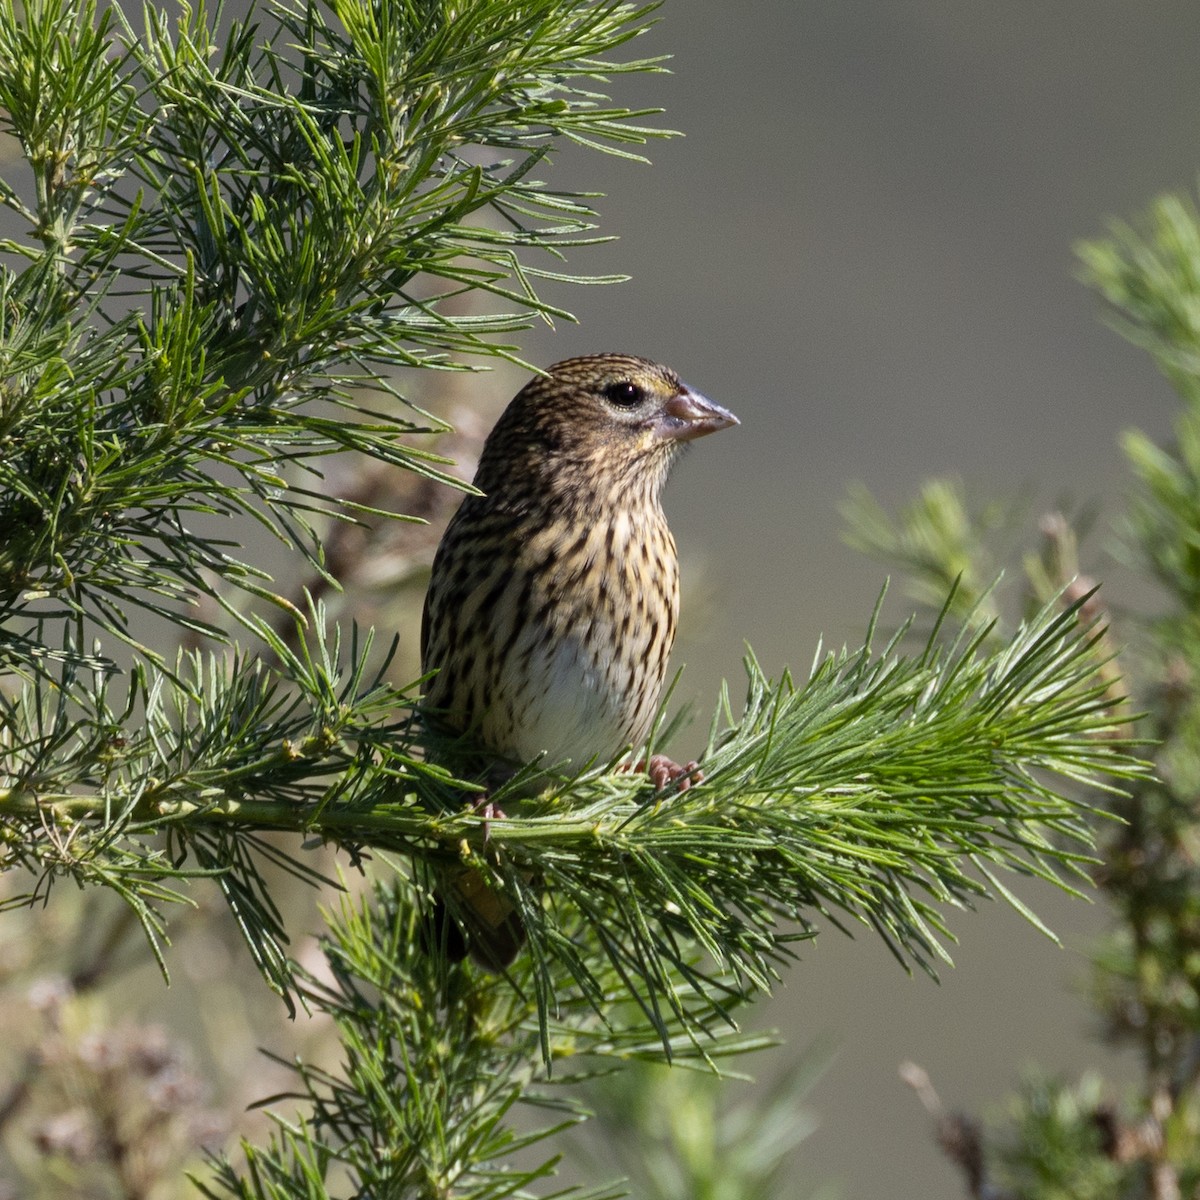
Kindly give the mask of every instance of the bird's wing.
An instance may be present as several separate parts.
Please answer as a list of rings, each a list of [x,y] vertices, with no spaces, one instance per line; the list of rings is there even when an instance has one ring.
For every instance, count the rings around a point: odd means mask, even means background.
[[[430,635],[430,591],[427,589],[423,605],[420,638],[420,659],[422,672],[424,673]]]

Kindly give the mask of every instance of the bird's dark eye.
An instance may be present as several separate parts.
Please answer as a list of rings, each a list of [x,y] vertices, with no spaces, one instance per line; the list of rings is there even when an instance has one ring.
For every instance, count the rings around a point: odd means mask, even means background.
[[[604,395],[613,404],[622,408],[633,408],[642,403],[645,397],[643,390],[637,385],[629,381],[622,381],[610,384],[604,389]]]

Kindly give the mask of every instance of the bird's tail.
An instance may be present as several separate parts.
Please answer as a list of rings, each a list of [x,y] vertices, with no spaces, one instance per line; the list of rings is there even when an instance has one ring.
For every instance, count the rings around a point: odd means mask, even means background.
[[[509,898],[489,885],[480,871],[474,867],[464,866],[446,875],[441,884],[435,917],[438,938],[451,961],[459,961],[468,956],[479,966],[494,973],[502,973],[513,961],[526,940],[525,931],[515,907]]]

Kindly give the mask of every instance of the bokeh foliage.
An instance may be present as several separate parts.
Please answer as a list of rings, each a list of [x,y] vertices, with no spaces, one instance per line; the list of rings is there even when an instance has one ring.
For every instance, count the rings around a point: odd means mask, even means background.
[[[1096,595],[1085,601],[1124,643],[1105,669],[1130,681],[1136,698],[1126,717],[1153,748],[1154,772],[1112,805],[1119,822],[1098,825],[1100,859],[1092,876],[1111,909],[1112,932],[1092,955],[1093,1022],[1111,1044],[1134,1048],[1142,1078],[1125,1092],[1093,1073],[1073,1082],[1057,1078],[1051,1066],[1027,1077],[994,1127],[943,1112],[926,1082],[918,1088],[936,1115],[941,1145],[963,1172],[969,1195],[1004,1200],[1046,1200],[1084,1196],[1107,1200],[1155,1200],[1194,1195],[1200,1183],[1200,879],[1195,852],[1200,836],[1200,272],[1200,213],[1192,199],[1169,194],[1135,224],[1114,223],[1108,236],[1078,246],[1084,278],[1104,299],[1111,324],[1150,355],[1172,384],[1180,401],[1171,441],[1161,446],[1137,428],[1122,435],[1133,484],[1111,551],[1122,564],[1156,585],[1156,608],[1107,617]],[[996,544],[1014,531],[993,519],[1002,506],[971,507],[956,481],[934,480],[893,520],[861,489],[845,505],[853,542],[895,566],[920,600],[937,591],[949,572],[961,572],[969,587],[1004,557]],[[1080,595],[1090,587],[1080,565],[1097,556],[1085,538],[1091,515],[1045,515],[1005,593],[993,593],[992,611],[1032,610],[1060,587]]]

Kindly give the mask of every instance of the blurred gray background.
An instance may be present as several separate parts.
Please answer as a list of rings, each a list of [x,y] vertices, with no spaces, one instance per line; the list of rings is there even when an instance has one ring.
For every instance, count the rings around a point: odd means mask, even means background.
[[[742,418],[743,428],[697,445],[670,485],[667,506],[688,574],[678,659],[705,718],[721,676],[737,682],[745,638],[769,670],[807,668],[818,642],[859,645],[885,570],[842,546],[837,506],[850,480],[863,480],[894,506],[932,474],[957,473],[973,499],[1028,491],[1032,516],[1065,496],[1102,505],[1088,565],[1103,579],[1109,604],[1147,599],[1101,552],[1128,484],[1116,439],[1131,424],[1165,436],[1174,402],[1146,358],[1101,324],[1098,300],[1074,279],[1073,242],[1102,232],[1109,217],[1135,217],[1158,192],[1192,188],[1200,161],[1200,5],[1179,0],[1010,0],[1002,5],[943,0],[856,0],[786,3],[667,0],[659,27],[632,49],[673,55],[671,76],[614,80],[615,98],[667,108],[661,123],[687,136],[651,146],[652,168],[567,152],[547,178],[556,185],[603,189],[602,229],[620,242],[574,256],[571,266],[633,275],[626,285],[555,293],[581,320],[528,338],[522,347],[535,362],[613,348],[657,356]],[[962,943],[941,985],[903,973],[870,933],[852,942],[831,930],[806,952],[759,1019],[784,1031],[790,1046],[757,1066],[763,1076],[782,1070],[813,1040],[831,1039],[841,1050],[813,1098],[822,1128],[797,1156],[796,1195],[831,1177],[848,1198],[961,1197],[961,1181],[933,1147],[923,1110],[897,1077],[897,1063],[911,1057],[927,1067],[947,1103],[992,1115],[1031,1061],[1070,1078],[1093,1064],[1119,1080],[1133,1065],[1096,1049],[1082,996],[1088,942],[1104,925],[1103,911],[1030,887],[1023,888],[1065,940],[1062,950],[997,906],[953,921]]]

